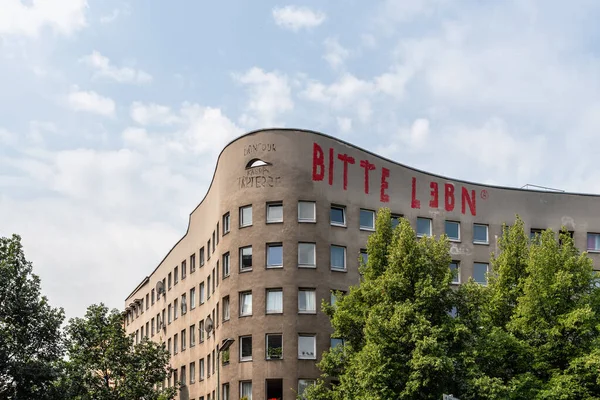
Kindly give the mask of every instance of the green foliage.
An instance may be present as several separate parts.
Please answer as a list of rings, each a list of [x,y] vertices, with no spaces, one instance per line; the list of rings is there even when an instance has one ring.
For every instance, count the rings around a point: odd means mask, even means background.
[[[133,345],[133,337],[125,334],[121,314],[116,310],[109,311],[104,304],[90,306],[84,318],[71,319],[66,329],[69,361],[66,365],[66,373],[60,385],[64,391],[67,398],[80,400],[103,399],[172,399],[176,393],[176,387],[160,389],[161,385],[171,372],[169,365],[170,355],[163,345],[150,341],[145,338],[137,345]],[[157,390],[153,389],[156,384]]]
[[[64,319],[64,313],[62,309],[51,308],[46,297],[41,296],[40,281],[39,277],[32,273],[32,264],[26,260],[19,236],[14,235],[10,238],[0,237],[0,399],[39,399],[60,398],[54,386],[54,382],[60,372],[59,362],[63,352],[60,336],[60,327]]]
[[[325,352],[319,364],[324,376],[304,392],[306,398],[319,400],[364,399],[440,399],[444,393],[451,393],[461,399],[600,399],[600,293],[593,275],[591,260],[577,251],[569,235],[561,234],[559,245],[553,232],[547,231],[530,243],[519,217],[513,226],[506,228],[498,243],[500,251],[493,257],[487,286],[482,286],[471,280],[457,289],[451,289],[450,255],[446,238],[416,238],[414,231],[405,219],[392,231],[389,209],[383,209],[378,213],[375,233],[370,236],[367,247],[368,263],[360,268],[364,278],[333,306],[323,303],[323,310],[330,316],[335,336],[346,338],[346,346]]]

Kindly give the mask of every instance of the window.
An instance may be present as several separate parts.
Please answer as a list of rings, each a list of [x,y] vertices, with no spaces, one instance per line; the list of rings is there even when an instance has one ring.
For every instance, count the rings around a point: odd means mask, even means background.
[[[223,321],[226,321],[230,319],[230,300],[229,296],[225,296],[222,301],[222,315]]]
[[[242,272],[247,271],[251,271],[252,269],[252,246],[248,246],[240,248],[240,271]]]
[[[212,236],[212,253],[216,252],[215,251],[216,240],[215,237],[216,234],[215,231],[213,231]]]
[[[240,361],[242,362],[247,361],[251,361],[252,359],[252,337],[250,336],[243,336],[241,337],[240,338]]]
[[[215,285],[216,281],[215,276],[215,268],[213,268],[212,273],[212,288],[211,293],[214,293],[215,289]]]
[[[266,379],[266,399],[283,399],[283,379]]]
[[[168,274],[168,289],[170,290],[172,286],[172,274],[170,271]]]
[[[178,317],[178,301],[176,298],[173,303],[173,318],[175,321]]]
[[[215,362],[216,364],[215,350],[213,350],[212,353],[212,374],[215,374]]]
[[[362,265],[366,266],[368,262],[368,254],[366,249],[361,249],[359,254]]]
[[[186,295],[184,292],[181,297],[181,315],[185,315],[187,312],[187,308]]]
[[[305,268],[316,268],[316,243],[298,243],[298,266]]]
[[[313,314],[316,313],[316,293],[314,289],[299,289],[298,294],[298,313],[309,313]]]
[[[330,348],[335,348],[339,346],[343,346],[344,344],[344,340],[339,338],[332,338],[334,337],[330,338]]]
[[[200,320],[202,321],[199,321],[199,329],[198,327],[199,333],[199,339],[200,343],[202,343],[204,342],[205,334],[205,324],[204,320]]]
[[[600,234],[596,233],[587,233],[587,250],[590,251],[600,251]]]
[[[417,237],[430,236],[432,236],[432,220],[428,218],[417,217]]]
[[[207,377],[210,377],[211,375],[211,355],[210,352],[207,356],[206,361],[207,359],[207,367],[206,365],[207,371]]]
[[[177,285],[179,280],[179,274],[178,267],[177,265],[174,269],[174,285]]]
[[[155,289],[152,289],[151,292],[151,304],[154,305],[155,301]]]
[[[219,281],[219,261],[217,261],[216,266],[216,278],[215,283],[216,281],[216,286],[218,287],[220,279]]]
[[[186,366],[181,366],[181,370],[180,377],[181,381],[180,382],[182,386],[185,386],[186,384],[186,376],[187,378],[186,370]]]
[[[199,304],[203,304],[205,300],[204,301],[205,295],[205,286],[204,282],[201,282],[199,286]]]
[[[455,284],[459,284],[460,282],[460,275],[459,262],[457,261],[452,261],[450,264],[450,270],[452,271],[453,277],[451,283]]]
[[[573,240],[574,236],[574,231],[562,231],[562,229],[559,233],[559,245],[563,245],[564,243],[564,242],[563,238],[566,236]]]
[[[210,238],[207,242],[206,250],[207,252],[207,260],[210,260],[211,254],[211,242]],[[213,251],[214,253],[214,248]]]
[[[155,333],[155,320],[153,317],[151,320],[151,337],[153,337]]]
[[[199,360],[199,380],[204,380],[205,374],[205,363],[203,358]]]
[[[267,268],[281,268],[283,265],[283,247],[281,243],[274,244],[267,244]]]
[[[182,280],[186,278],[187,272],[187,264],[185,260],[183,260],[181,266],[181,278]]]
[[[488,225],[478,224],[474,224],[473,227],[473,243],[480,244],[488,244]]]
[[[252,315],[252,293],[253,292],[249,291],[248,292],[244,292],[240,293],[240,316],[248,316]]]
[[[298,222],[316,222],[316,203],[307,201],[298,201]]]
[[[194,254],[193,253],[190,257],[190,273],[191,273],[195,272],[196,268],[196,255]]]
[[[403,216],[399,214],[393,214],[392,213],[391,218],[392,229],[394,229],[400,224],[400,220]]]
[[[330,294],[330,305],[333,306],[334,306],[339,299],[346,293],[342,291],[340,291],[332,290]]]
[[[172,350],[172,339],[170,338],[168,338],[168,342],[166,343],[168,343],[167,347],[169,354],[173,355]]]
[[[530,232],[530,241],[533,243],[538,243],[538,245],[541,241],[541,237],[543,230],[541,229],[531,229]]]
[[[346,248],[341,246],[331,245],[330,250],[331,270],[346,271]]]
[[[146,337],[148,337],[150,334],[149,322],[146,322],[145,328],[146,326],[145,333]]]
[[[206,285],[207,289],[207,299],[210,299],[211,293],[211,276],[209,275],[206,282],[208,283]]]
[[[146,306],[146,310],[148,309],[150,305],[149,300],[149,294],[146,294],[146,298],[145,302]]]
[[[195,325],[191,325],[189,328],[190,347],[194,347],[196,343],[195,342],[196,335],[195,332]]]
[[[172,321],[172,306],[170,303],[168,306],[168,323],[170,324]]]
[[[190,364],[189,373],[189,380],[190,384],[196,383],[195,382],[196,379],[195,374],[195,362],[191,362]]]
[[[181,339],[181,351],[185,351],[186,349],[187,342],[186,337],[186,330],[184,329],[183,331],[182,329],[180,335]]]
[[[361,209],[360,212],[359,225],[360,223],[360,229],[367,230],[374,230],[375,228],[375,211]]]
[[[331,206],[330,215],[330,221],[331,225],[342,226],[346,226],[345,209],[345,207],[337,206]]]
[[[177,354],[178,352],[178,334],[175,334],[173,338],[173,350],[174,354]]]
[[[298,335],[298,359],[316,359],[316,335]]]
[[[267,223],[272,223],[283,222],[283,207],[282,203],[269,203],[271,204],[267,204]]]
[[[190,308],[191,310],[195,309],[196,305],[196,291],[195,287],[190,289]]]
[[[222,267],[223,269],[223,273],[222,275],[224,279],[230,275],[230,253],[228,252],[223,255]]]
[[[283,358],[282,345],[282,334],[266,334],[266,360],[278,360]]]
[[[230,232],[230,213],[228,212],[224,215],[223,216],[223,223],[222,221],[223,229],[223,236]]]
[[[267,289],[266,310],[266,314],[277,314],[283,312],[282,301],[282,289]]]
[[[246,397],[248,400],[252,400],[252,382],[250,381],[241,381],[240,384],[240,398]]]
[[[455,221],[445,221],[445,233],[450,241],[460,241],[460,223]]]
[[[244,227],[252,225],[252,206],[250,205],[248,206],[240,207],[240,227]]]
[[[482,285],[486,285],[487,284],[487,280],[488,264],[486,263],[476,263],[478,262],[474,263],[473,275],[474,281]]]
[[[205,262],[205,258],[204,247],[202,247],[199,251],[199,263],[200,267],[204,266]]]
[[[299,379],[298,382],[298,395],[301,399],[305,399],[304,395],[304,391],[310,386],[316,384],[316,381],[312,379]]]
[[[222,400],[230,400],[230,388],[229,383],[224,383],[222,386]]]

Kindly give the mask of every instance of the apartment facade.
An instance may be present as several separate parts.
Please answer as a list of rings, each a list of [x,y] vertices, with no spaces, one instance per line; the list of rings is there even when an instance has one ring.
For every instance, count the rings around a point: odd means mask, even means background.
[[[491,254],[496,250],[502,224],[511,224],[518,213],[532,234],[549,227],[557,231],[563,226],[572,233],[576,246],[589,252],[596,268],[600,269],[600,196],[524,190],[481,185],[437,176],[396,163],[324,134],[301,130],[271,129],[251,132],[228,144],[219,156],[211,185],[205,197],[191,214],[187,231],[149,276],[145,277],[126,300],[124,313],[126,330],[139,341],[144,336],[165,344],[172,354],[171,365],[177,372],[164,384],[183,383],[181,398],[199,400],[230,399],[293,399],[320,376],[316,363],[323,352],[339,341],[331,338],[330,320],[320,310],[321,300],[335,301],[331,291],[345,291],[359,282],[359,257],[367,257],[365,249],[368,236],[374,229],[375,212],[382,207],[390,208],[394,216],[407,218],[420,235],[439,235],[447,233],[451,241],[452,268],[458,269],[455,285],[472,278],[484,284]],[[222,343],[230,348],[220,353]]]

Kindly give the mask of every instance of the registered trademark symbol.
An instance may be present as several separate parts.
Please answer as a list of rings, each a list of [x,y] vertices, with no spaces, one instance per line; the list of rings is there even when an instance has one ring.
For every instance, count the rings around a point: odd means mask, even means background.
[[[486,191],[485,189],[481,191],[480,196],[483,200],[484,200],[488,199],[489,195],[487,189]]]

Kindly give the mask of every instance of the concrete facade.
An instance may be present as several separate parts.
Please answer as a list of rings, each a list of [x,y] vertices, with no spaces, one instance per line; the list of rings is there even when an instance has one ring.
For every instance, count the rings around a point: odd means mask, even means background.
[[[216,398],[217,377],[212,365],[219,344],[226,338],[236,339],[229,351],[229,363],[220,367],[220,387],[233,399],[239,399],[242,384],[247,391],[251,387],[252,399],[295,398],[300,383],[307,383],[320,375],[316,365],[321,353],[330,347],[330,321],[320,310],[321,298],[329,301],[331,290],[345,290],[359,281],[358,259],[370,233],[368,226],[360,227],[361,209],[371,211],[386,207],[408,219],[415,228],[426,226],[431,220],[432,234],[437,236],[445,233],[446,221],[459,222],[460,238],[451,243],[451,253],[459,268],[460,281],[469,280],[490,258],[490,253],[495,251],[503,223],[511,224],[519,213],[528,230],[552,228],[557,231],[563,226],[572,231],[576,247],[589,251],[596,268],[600,268],[594,233],[600,233],[600,196],[534,191],[487,186],[440,177],[398,164],[331,137],[311,131],[273,129],[252,132],[235,140],[225,147],[219,157],[211,185],[204,199],[191,214],[187,232],[149,276],[125,300],[126,329],[128,333],[167,343],[171,340],[172,367],[178,369],[178,380],[185,374],[182,398],[209,400]],[[266,334],[282,334],[282,359],[266,359]],[[270,289],[282,290],[282,309],[275,313],[267,313],[267,294]],[[317,311],[299,312],[298,292],[303,289],[314,290],[316,297],[308,302]],[[298,201],[315,202],[315,221],[299,221]],[[252,269],[244,272],[240,268],[240,249],[252,245]],[[244,292],[252,292],[251,316],[240,316],[240,294]],[[332,205],[342,207],[345,214],[345,226],[331,225],[330,214]],[[309,260],[314,243],[315,266],[299,266],[298,243],[308,243],[302,249]],[[269,205],[280,205],[283,211],[283,220],[269,223],[266,218]],[[252,224],[240,227],[240,207],[252,206]],[[214,331],[202,341],[199,329],[209,316],[214,322]],[[331,269],[333,244],[335,261],[345,251],[344,270]],[[247,343],[251,335],[251,359],[241,360],[241,342]],[[474,243],[474,228],[480,233],[487,229],[487,243]],[[165,280],[165,293],[157,298],[157,283]],[[314,335],[316,345],[314,357],[309,350],[313,339],[298,335]],[[169,323],[168,307],[177,307],[177,319],[173,312]],[[272,269],[267,266],[268,251],[275,265]],[[229,218],[230,231],[223,231],[227,213]],[[249,167],[258,159],[268,165]],[[272,293],[273,304],[278,306],[278,294]],[[184,351],[181,342],[182,331],[186,332]],[[229,260],[229,276],[224,269],[227,256]],[[156,325],[164,313],[164,327]],[[204,376],[200,377],[201,359],[204,363]],[[200,285],[204,285],[204,298],[200,299]],[[183,294],[186,302],[185,314],[181,306]],[[282,264],[276,261],[282,247]],[[224,314],[228,295],[229,315]],[[195,304],[191,304],[192,289],[195,293]],[[366,222],[370,213],[363,212]],[[174,351],[175,334],[178,350]],[[271,209],[276,216],[279,207]],[[192,347],[191,335],[196,336]]]

